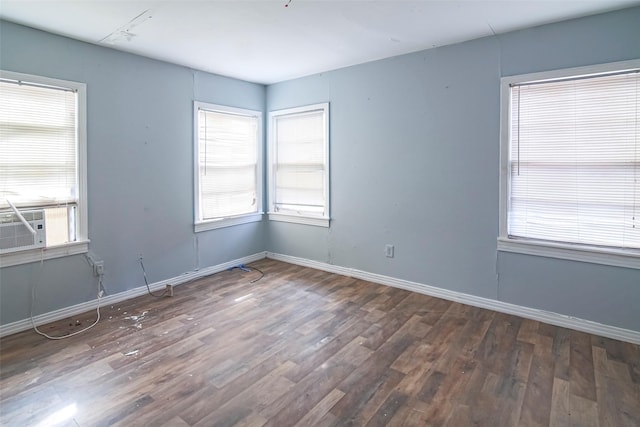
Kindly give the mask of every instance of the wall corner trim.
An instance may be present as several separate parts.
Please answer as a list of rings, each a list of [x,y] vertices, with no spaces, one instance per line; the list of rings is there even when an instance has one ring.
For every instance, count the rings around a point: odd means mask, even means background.
[[[150,284],[149,287],[152,291],[162,290],[168,285],[176,286],[214,274],[241,264],[246,264],[266,258],[266,252],[258,252],[258,253],[212,266],[184,273],[178,276]],[[37,326],[59,320],[96,309],[97,299],[42,314],[33,317],[33,322]],[[101,299],[101,306],[105,306],[114,304],[143,295],[147,294],[146,286],[142,286],[115,294],[106,296]],[[32,328],[31,319],[28,318],[4,325],[0,325],[0,337],[2,337],[24,331]]]
[[[444,289],[424,284],[405,280],[345,267],[338,266],[316,261],[271,252],[267,252],[267,258],[347,276],[383,285],[399,288],[476,307],[513,315],[554,325],[635,344],[640,344],[640,331],[634,331],[561,314],[541,310],[459,292]]]

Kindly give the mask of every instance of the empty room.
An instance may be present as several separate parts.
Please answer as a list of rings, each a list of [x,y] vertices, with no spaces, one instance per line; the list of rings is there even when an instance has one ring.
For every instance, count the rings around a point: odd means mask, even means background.
[[[640,426],[640,0],[214,1],[0,0],[0,426],[45,426]]]

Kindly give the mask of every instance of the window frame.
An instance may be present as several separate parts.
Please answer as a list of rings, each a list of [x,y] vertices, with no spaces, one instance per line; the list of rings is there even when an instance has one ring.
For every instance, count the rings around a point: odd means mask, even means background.
[[[510,105],[510,85],[566,78],[578,78],[582,76],[620,71],[640,68],[640,60],[630,60],[610,63],[502,77],[500,88],[501,103],[500,108],[500,160],[499,205],[499,235],[497,241],[497,250],[502,251],[569,260],[636,269],[640,269],[640,250],[634,249],[623,249],[573,243],[562,243],[533,239],[509,237],[508,232],[508,215],[511,178],[510,149]]]
[[[294,223],[330,228],[331,217],[330,212],[330,115],[329,102],[320,103],[284,109],[276,110],[269,112],[269,135],[268,139],[269,155],[268,173],[269,187],[269,207],[268,216],[269,220]],[[277,158],[277,142],[276,138],[277,120],[280,117],[305,113],[310,113],[319,110],[323,111],[324,117],[324,133],[325,135],[323,155],[324,161],[324,198],[325,202],[324,215],[318,215],[287,213],[277,212],[275,207],[276,193],[276,173],[275,162]]]
[[[87,160],[87,85],[84,83],[10,71],[0,70],[0,78],[27,82],[47,86],[60,87],[77,91],[77,113],[76,117],[77,123],[76,133],[77,137],[77,170],[78,194],[76,224],[76,241],[42,248],[33,248],[0,255],[0,268],[51,259],[86,253],[89,251],[88,224]]]
[[[199,232],[238,225],[254,222],[258,222],[262,220],[263,213],[263,197],[262,193],[263,187],[263,115],[262,111],[239,108],[199,101],[194,101],[193,108],[194,138],[193,136],[194,146],[194,231]],[[256,140],[256,148],[257,152],[256,161],[256,211],[238,215],[208,219],[204,219],[200,218],[201,211],[199,165],[199,116],[198,111],[201,109],[224,114],[239,115],[251,117],[255,117],[258,122]]]

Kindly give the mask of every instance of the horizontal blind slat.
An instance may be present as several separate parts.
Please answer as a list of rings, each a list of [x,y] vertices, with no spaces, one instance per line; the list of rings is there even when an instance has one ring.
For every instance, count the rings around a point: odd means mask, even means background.
[[[326,118],[324,110],[319,110],[281,116],[276,118],[276,155],[277,161],[274,167],[274,186],[275,190],[274,203],[278,209],[317,214],[322,214],[326,205],[325,196],[325,153],[326,147],[325,122]]]
[[[524,84],[511,88],[511,104],[510,197],[508,219],[508,234],[515,236],[553,241],[625,248],[640,248],[640,138],[639,134],[640,102],[638,91],[640,80],[638,72],[544,83]]]
[[[244,115],[201,109],[198,112],[198,157],[199,191],[201,215],[204,220],[245,214],[257,211],[257,136],[259,121],[255,116]]]
[[[73,91],[65,91],[36,85],[20,84],[0,80],[0,200],[9,199],[18,207],[34,206],[41,204],[51,205],[77,202],[77,136],[76,132],[77,114],[77,94]]]

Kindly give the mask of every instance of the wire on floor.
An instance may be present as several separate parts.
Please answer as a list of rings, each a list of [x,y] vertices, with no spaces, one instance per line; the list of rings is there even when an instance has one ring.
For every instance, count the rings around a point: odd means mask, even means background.
[[[249,282],[250,283],[254,283],[260,280],[264,277],[265,273],[261,270],[255,267],[249,266],[245,266],[244,264],[240,264],[240,265],[232,267],[228,270],[230,271],[236,268],[237,268],[245,272],[258,271],[261,275],[261,276]]]
[[[168,294],[167,288],[160,294],[154,294],[150,289],[150,288],[147,277],[145,268],[143,263],[143,259],[142,255],[140,255],[139,260],[143,272],[144,280],[145,284],[148,291],[148,294],[153,297],[160,298],[167,296]]]
[[[39,274],[37,282],[32,287],[32,294],[30,312],[30,318],[33,329],[38,334],[50,340],[59,340],[68,338],[84,332],[95,326],[100,321],[100,306],[102,295],[102,275],[98,275],[97,302],[97,306],[96,310],[97,316],[96,320],[90,325],[78,331],[60,336],[51,336],[39,330],[35,324],[33,316],[33,310],[35,305],[37,288],[42,278],[44,255],[44,250],[42,250],[40,264]]]
[[[261,270],[255,267],[249,267],[249,268],[258,272],[261,274],[260,277],[257,278],[251,281],[250,282],[250,283],[254,283],[260,280],[264,277],[265,273]]]
[[[161,294],[155,294],[151,291],[146,274],[146,270],[143,263],[143,258],[140,254],[139,261],[143,274],[145,284],[149,295],[157,298],[161,298],[167,296],[172,296],[166,288]],[[230,271],[237,268],[245,272],[249,272],[254,271],[260,273],[260,276],[250,281],[249,283],[254,283],[262,279],[266,275],[263,271],[255,267],[249,266],[245,266],[244,264],[240,264],[230,268],[227,270]],[[187,282],[182,283],[182,284],[197,280],[199,279],[194,279]],[[211,275],[214,275],[223,272],[221,271],[218,272]]]

